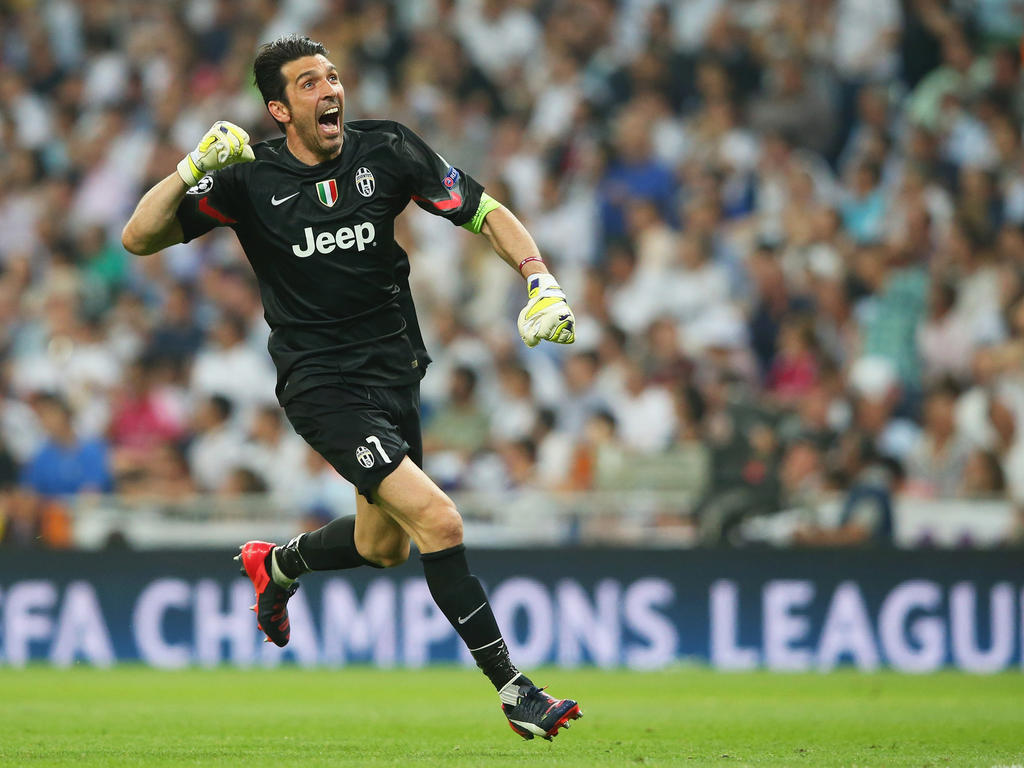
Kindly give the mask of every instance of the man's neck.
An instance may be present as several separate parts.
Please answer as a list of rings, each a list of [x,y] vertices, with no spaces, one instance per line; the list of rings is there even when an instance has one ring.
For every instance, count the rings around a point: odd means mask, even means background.
[[[336,158],[340,155],[344,142],[344,135],[342,135],[342,142],[335,153],[328,155],[319,155],[305,146],[294,133],[286,136],[286,145],[290,153],[300,162],[308,166],[314,166],[319,164]]]

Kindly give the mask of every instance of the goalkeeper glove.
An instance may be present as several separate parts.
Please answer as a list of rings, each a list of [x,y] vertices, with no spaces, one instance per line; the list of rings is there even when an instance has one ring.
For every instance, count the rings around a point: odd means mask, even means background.
[[[521,337],[527,346],[534,347],[542,340],[563,344],[573,343],[575,338],[574,332],[575,322],[574,316],[566,301],[566,296],[551,274],[540,273],[531,275],[527,280],[529,300],[527,304],[519,314],[518,325]]]
[[[243,129],[229,122],[219,120],[207,132],[194,150],[188,154],[178,163],[177,170],[180,177],[190,187],[194,186],[208,173],[236,163],[253,161],[255,157],[252,149],[249,145],[249,136]]]

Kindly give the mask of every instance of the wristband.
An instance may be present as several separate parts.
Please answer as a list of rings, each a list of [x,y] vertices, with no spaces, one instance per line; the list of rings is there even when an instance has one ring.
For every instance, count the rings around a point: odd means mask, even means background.
[[[565,295],[552,274],[546,273],[533,273],[527,279],[527,285],[528,295],[530,299],[541,296],[548,297],[556,297],[565,300]]]
[[[531,256],[524,259],[519,263],[518,267],[518,271],[522,272],[522,268],[529,262],[538,262],[543,263],[543,259],[538,256]]]
[[[203,171],[198,168],[190,152],[178,163],[177,168],[178,175],[189,188],[196,186],[201,178],[205,175]]]

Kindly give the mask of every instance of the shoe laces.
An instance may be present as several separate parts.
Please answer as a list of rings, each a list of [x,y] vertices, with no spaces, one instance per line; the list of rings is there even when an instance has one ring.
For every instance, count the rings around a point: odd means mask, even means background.
[[[544,714],[547,710],[556,700],[548,694],[544,692],[547,686],[540,687],[534,686],[530,686],[525,693],[521,693],[520,703],[516,707],[522,707],[528,712],[534,714]]]

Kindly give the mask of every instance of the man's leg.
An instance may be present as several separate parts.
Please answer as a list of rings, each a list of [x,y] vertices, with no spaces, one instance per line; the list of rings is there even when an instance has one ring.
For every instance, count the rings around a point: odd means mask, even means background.
[[[361,494],[356,494],[357,514],[337,519],[314,531],[297,536],[286,545],[273,549],[276,563],[275,580],[287,587],[285,580],[292,580],[309,571],[342,570],[366,565],[383,568],[400,565],[408,559],[410,538],[396,521],[382,509],[366,500]]]
[[[556,700],[539,689],[513,665],[482,585],[469,569],[462,541],[462,520],[454,504],[419,467],[407,457],[379,484],[374,499],[408,534],[420,550],[426,581],[435,602],[468,647],[477,663],[495,686],[513,730],[530,740],[535,734],[550,739],[571,720],[581,716],[578,704],[572,700]]]
[[[283,546],[261,541],[247,541],[236,559],[242,564],[242,572],[251,578],[256,589],[257,601],[253,608],[257,614],[258,624],[269,640],[280,646],[286,645],[290,637],[290,623],[286,608],[287,601],[298,587],[297,578],[305,573],[316,570],[343,570],[367,565],[379,568],[396,566],[406,562],[409,552],[409,537],[393,518],[376,505],[370,504],[362,495],[357,495],[357,515],[337,519],[315,531],[299,535]]]
[[[296,578],[312,570],[339,570],[363,566],[386,567],[403,563],[408,557],[409,539],[404,530],[386,513],[368,501],[369,493],[393,467],[409,448],[388,411],[387,392],[360,386],[330,385],[299,391],[284,404],[286,415],[296,432],[337,471],[358,488],[356,515],[337,519],[315,531],[298,536],[282,547],[268,542],[251,541],[244,544],[238,559],[255,587],[257,602],[254,607],[260,627],[271,641],[280,646],[286,645],[290,634],[287,601],[297,588]]]

